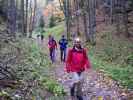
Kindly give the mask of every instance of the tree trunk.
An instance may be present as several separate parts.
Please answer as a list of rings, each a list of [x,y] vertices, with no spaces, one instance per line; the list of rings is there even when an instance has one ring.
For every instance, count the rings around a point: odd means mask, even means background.
[[[86,13],[85,12],[83,16],[83,20],[84,24],[83,22],[84,26],[84,32],[86,37],[86,41],[87,41],[89,37],[88,36],[87,23]]]
[[[25,15],[24,11],[25,13],[24,4],[24,0],[21,0],[21,31],[24,37],[26,36],[25,29],[24,30],[25,26]]]
[[[76,12],[75,10],[76,14],[76,21],[77,33],[78,37],[80,35],[79,30],[79,12],[78,14],[79,6],[79,1],[77,0],[75,0],[75,6],[76,10],[75,8]]]
[[[32,0],[30,0],[30,9],[29,7],[30,11],[29,24],[29,38],[33,37],[32,36],[32,15],[33,17],[32,11],[33,13],[32,8]]]
[[[122,0],[123,8],[123,20],[125,28],[125,35],[126,37],[130,37],[130,34],[128,28],[128,14],[126,10],[127,8],[126,7],[127,1],[126,0]]]
[[[16,27],[16,11],[15,0],[10,0],[10,3],[8,0],[8,13],[7,11],[8,19],[8,23],[9,33],[13,36],[15,37]]]
[[[28,25],[26,24],[28,24],[27,19],[28,21],[28,1],[30,0],[26,0],[26,5],[25,18],[25,32],[26,34],[28,30],[27,29]]]
[[[34,0],[34,8],[33,13],[32,26],[32,32],[34,29],[35,22],[36,12],[37,4],[37,0]]]
[[[70,1],[68,0],[62,0],[64,1],[60,0],[59,0],[60,6],[60,7],[63,11],[65,18],[66,32],[68,40],[70,40]]]
[[[30,17],[30,23],[29,34],[29,38],[33,37],[32,36],[32,33],[34,28],[35,20],[35,15],[37,6],[37,2],[38,1],[34,0],[34,8],[32,8],[32,0],[30,3],[31,14]]]
[[[67,32],[67,39],[70,40],[70,18],[69,13],[70,15],[69,10],[70,10],[69,5],[69,0],[66,0],[66,18],[67,16],[66,20],[66,24],[67,28],[66,26],[67,30],[66,28]]]
[[[114,0],[110,0],[110,24],[113,24],[113,12],[114,4]]]
[[[120,14],[115,14],[115,17],[116,27],[117,34],[119,37],[120,33]]]
[[[95,12],[96,8],[96,1],[94,0],[89,0],[88,3],[88,9],[89,13],[88,11],[89,17],[89,31],[88,36],[89,36],[88,40],[92,43],[96,42],[95,41],[94,38],[95,40],[96,26],[96,10]]]

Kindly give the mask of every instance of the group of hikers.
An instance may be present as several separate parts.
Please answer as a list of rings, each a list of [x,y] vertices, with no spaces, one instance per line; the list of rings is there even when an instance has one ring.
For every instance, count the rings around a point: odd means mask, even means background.
[[[66,53],[68,42],[64,35],[61,36],[63,37],[59,40],[60,52],[60,58],[61,62],[65,62],[66,58]],[[53,36],[49,35],[49,39],[48,43],[49,51],[50,55],[49,53],[50,57],[50,58],[53,64],[55,61],[55,51],[57,48],[57,43]]]
[[[73,47],[68,49],[67,51],[68,43],[68,42],[65,36],[66,35],[62,35],[62,36],[58,43],[60,47],[60,58],[61,62],[64,62],[65,64],[65,68],[66,72],[70,74],[71,75],[72,83],[70,87],[70,92],[72,99],[73,100],[75,100],[75,97],[77,98],[76,100],[83,100],[82,86],[83,84],[83,72],[86,71],[86,70],[91,68],[91,64],[89,58],[88,60],[87,52],[85,48],[83,48],[81,39],[78,37],[77,36],[74,40]],[[50,58],[53,63],[55,62],[55,51],[57,48],[57,43],[53,36],[49,35],[49,38],[48,45]],[[77,85],[78,92],[76,93],[75,89]],[[67,53],[68,50],[68,55]]]

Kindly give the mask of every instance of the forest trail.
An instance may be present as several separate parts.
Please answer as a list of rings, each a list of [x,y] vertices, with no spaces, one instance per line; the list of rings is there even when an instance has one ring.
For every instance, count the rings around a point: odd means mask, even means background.
[[[83,86],[84,100],[128,100],[130,99],[127,99],[127,97],[126,93],[122,92],[118,85],[116,81],[114,81],[109,77],[105,76],[102,71],[97,71],[93,70],[93,67],[92,69],[84,73],[84,81],[85,79]],[[71,81],[71,80],[69,76],[64,70],[64,68],[65,64],[60,62],[59,55],[60,57],[59,49],[59,47],[56,52],[56,62],[51,66],[53,66],[52,69],[52,74],[55,79],[63,86],[67,94],[67,97],[64,98],[64,100],[71,100],[70,97],[69,89]],[[45,38],[42,44],[40,40],[37,40],[37,42],[43,49],[41,50],[46,50],[47,48],[47,46],[48,40],[46,39]],[[50,100],[48,99],[47,99],[45,100]]]

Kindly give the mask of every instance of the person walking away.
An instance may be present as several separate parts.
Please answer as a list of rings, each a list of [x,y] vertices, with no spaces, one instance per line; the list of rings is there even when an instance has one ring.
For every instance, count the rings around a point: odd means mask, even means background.
[[[45,47],[44,44],[44,35],[42,33],[40,36],[41,47],[44,48]]]
[[[70,93],[72,98],[72,100],[74,100],[74,99],[76,96],[78,100],[83,100],[82,94],[83,95],[82,91],[83,77],[83,72],[91,67],[90,61],[89,60],[87,56],[86,49],[82,47],[80,38],[75,38],[74,40],[74,44],[73,48],[69,49],[67,58],[66,63],[66,71],[72,75],[72,84],[70,89]],[[78,85],[77,92],[75,90],[75,86]],[[75,92],[77,93],[75,96]]]
[[[50,58],[53,64],[55,61],[55,51],[57,48],[57,44],[54,38],[55,37],[49,36],[49,40],[48,45],[50,54]]]
[[[41,36],[41,41],[45,40],[44,39],[44,35],[43,34],[39,35]]]
[[[65,62],[66,58],[66,54],[67,46],[68,42],[64,35],[61,36],[63,37],[59,40],[60,50],[60,56],[61,62]]]
[[[39,33],[37,36],[37,43],[40,49],[42,46],[41,35]]]

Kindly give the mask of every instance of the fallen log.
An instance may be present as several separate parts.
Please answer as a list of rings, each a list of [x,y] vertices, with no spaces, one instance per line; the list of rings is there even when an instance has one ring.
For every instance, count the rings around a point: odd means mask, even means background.
[[[20,82],[13,80],[0,80],[0,87],[4,87],[5,89],[5,87],[16,88],[19,84],[20,86]]]

